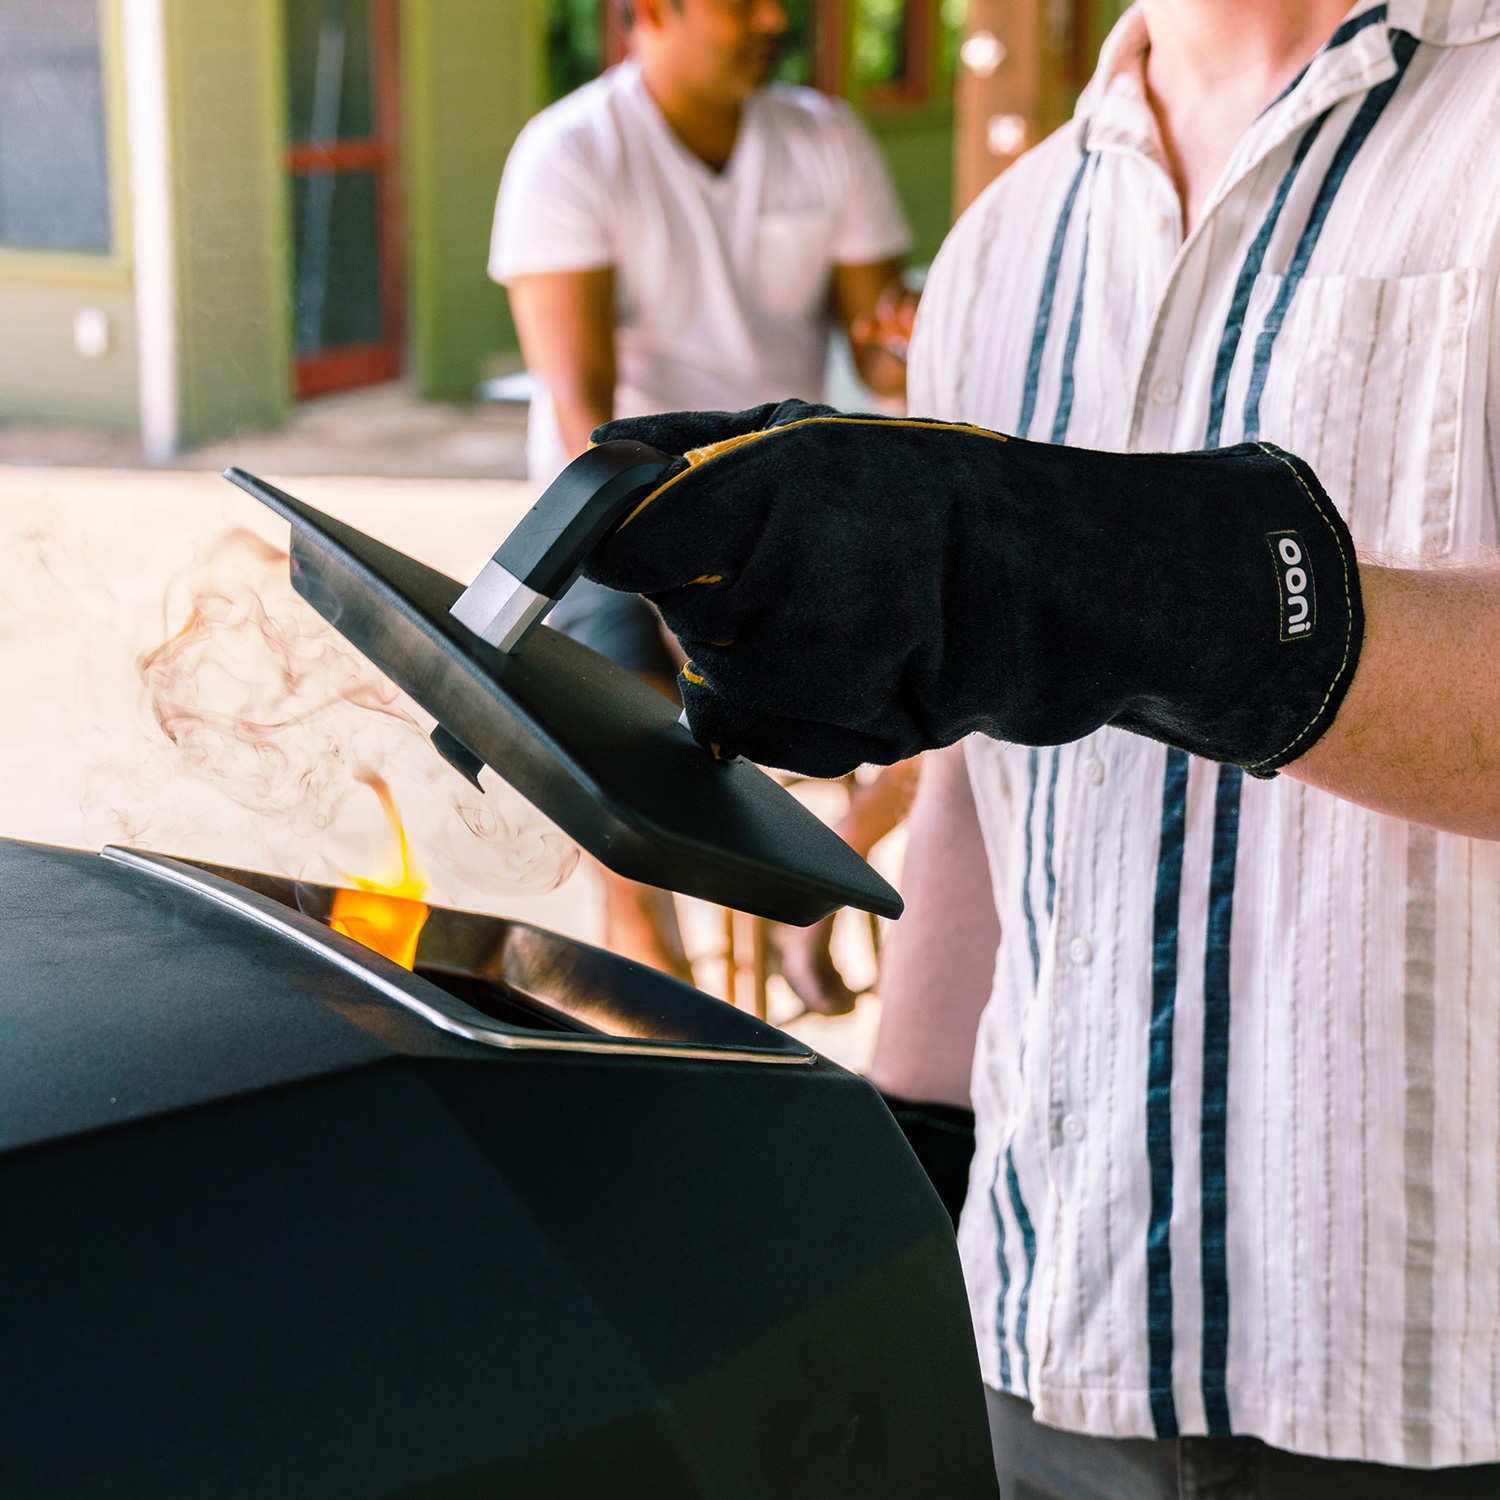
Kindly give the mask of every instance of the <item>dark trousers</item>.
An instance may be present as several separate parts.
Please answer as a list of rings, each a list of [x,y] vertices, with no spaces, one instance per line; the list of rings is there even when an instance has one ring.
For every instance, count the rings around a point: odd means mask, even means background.
[[[988,1390],[989,1412],[1001,1500],[1500,1500],[1500,1463],[1434,1470],[1413,1470],[1368,1463],[1310,1458],[1274,1449],[1255,1438],[1106,1439],[1062,1431],[1034,1422],[1029,1402]]]

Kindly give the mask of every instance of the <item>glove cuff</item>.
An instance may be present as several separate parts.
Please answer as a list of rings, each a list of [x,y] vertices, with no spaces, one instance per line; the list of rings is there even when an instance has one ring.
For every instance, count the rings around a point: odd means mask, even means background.
[[[1166,551],[1175,532],[1184,555],[1163,591],[1161,608],[1136,611],[1150,625],[1145,684],[1109,722],[1214,760],[1236,764],[1253,777],[1268,778],[1306,752],[1332,724],[1357,669],[1364,627],[1359,574],[1350,530],[1307,463],[1267,442],[1202,453],[1159,457],[1161,470],[1141,476],[1174,499],[1157,507],[1155,534]]]
[[[1278,633],[1281,644],[1314,647],[1288,669],[1287,707],[1306,714],[1305,721],[1281,744],[1258,759],[1242,761],[1243,769],[1252,776],[1268,778],[1303,754],[1326,732],[1339,710],[1357,668],[1363,641],[1364,621],[1359,571],[1351,532],[1309,465],[1299,458],[1269,444],[1259,444],[1263,452],[1285,465],[1304,497],[1309,514],[1306,531],[1268,532],[1266,539],[1273,555],[1278,586]],[[1323,629],[1319,640],[1317,576],[1322,575]]]

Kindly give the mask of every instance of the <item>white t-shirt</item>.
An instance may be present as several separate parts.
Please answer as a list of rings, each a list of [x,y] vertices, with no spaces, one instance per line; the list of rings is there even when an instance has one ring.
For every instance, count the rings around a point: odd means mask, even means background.
[[[830,327],[829,280],[834,264],[865,264],[901,255],[910,247],[910,233],[879,150],[847,104],[810,90],[773,84],[747,101],[731,161],[716,175],[685,147],[669,127],[632,61],[614,68],[537,115],[522,131],[507,161],[497,205],[488,273],[499,283],[524,275],[616,268],[617,416],[681,409],[737,409],[790,396],[820,398]],[[541,390],[532,405],[527,457],[532,478],[546,483],[567,461],[550,401]]]

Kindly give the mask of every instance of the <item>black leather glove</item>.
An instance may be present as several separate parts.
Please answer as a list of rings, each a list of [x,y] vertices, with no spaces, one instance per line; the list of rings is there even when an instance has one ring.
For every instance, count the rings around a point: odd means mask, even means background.
[[[687,457],[590,559],[587,577],[650,598],[690,656],[681,684],[692,733],[709,748],[809,775],[840,776],[863,762],[889,763],[977,732],[1025,745],[1063,744],[1110,723],[1266,777],[1310,747],[1332,721],[1357,664],[1363,628],[1357,571],[1349,532],[1306,463],[1266,443],[1190,454],[1122,455],[1032,443],[972,427],[862,415],[792,401],[739,413],[681,413],[611,422],[594,439],[632,438]]]

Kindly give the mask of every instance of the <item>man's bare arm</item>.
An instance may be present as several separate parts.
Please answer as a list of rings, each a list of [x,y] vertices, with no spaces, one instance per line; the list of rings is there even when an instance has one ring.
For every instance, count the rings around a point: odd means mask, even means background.
[[[1331,727],[1306,755],[1286,767],[1283,773],[1321,790],[1402,819],[1473,837],[1500,839],[1500,565],[1500,561],[1456,568],[1402,569],[1361,564],[1360,573],[1366,620],[1364,647],[1350,689]]]
[[[902,286],[902,260],[895,258],[879,262],[833,266],[834,311],[848,334],[854,360],[861,379],[876,395],[904,396],[906,384],[905,346],[912,331],[917,297]]]
[[[547,384],[568,453],[575,457],[587,448],[592,429],[612,418],[616,372],[614,332],[614,271],[610,266],[587,271],[516,277],[508,283],[511,305],[528,370]]]
[[[968,1107],[974,1037],[990,991],[999,934],[990,878],[961,743],[923,756],[917,792],[908,821],[908,844],[902,881],[907,910],[883,946],[879,991],[882,998],[881,1024],[869,1077],[883,1092],[906,1099]]]

